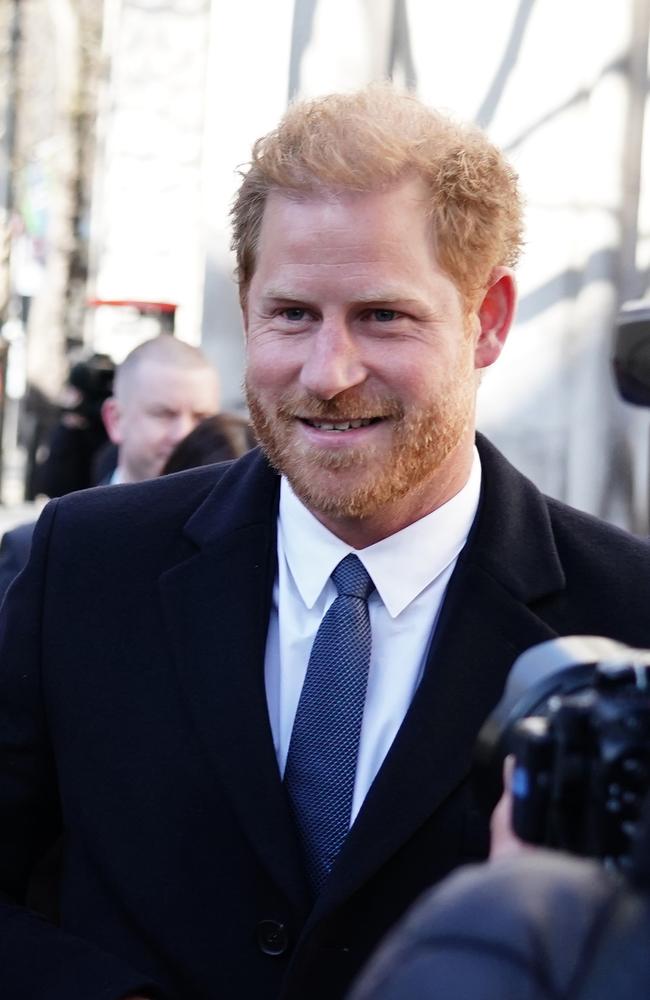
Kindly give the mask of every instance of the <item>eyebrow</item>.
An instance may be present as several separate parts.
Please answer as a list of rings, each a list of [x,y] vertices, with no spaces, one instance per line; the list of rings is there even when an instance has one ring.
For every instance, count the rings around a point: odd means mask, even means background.
[[[352,300],[355,305],[369,306],[378,304],[417,308],[422,308],[422,300],[401,294],[396,289],[388,289],[366,292],[362,295],[354,296]],[[279,288],[270,288],[262,293],[262,299],[270,301],[305,303],[310,301],[311,297],[307,295],[303,296],[295,293],[289,293]]]
[[[379,303],[383,305],[392,305],[406,307],[422,307],[421,300],[396,293],[380,294],[382,293],[370,293],[355,299],[355,303],[362,305],[371,305]]]
[[[303,301],[300,297],[295,294],[291,294],[281,289],[272,288],[262,291],[261,298],[265,300],[292,301]]]

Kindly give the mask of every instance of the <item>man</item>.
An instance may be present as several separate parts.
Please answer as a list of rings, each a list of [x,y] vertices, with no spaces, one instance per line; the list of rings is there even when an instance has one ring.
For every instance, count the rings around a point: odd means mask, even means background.
[[[117,370],[112,395],[102,403],[102,418],[110,439],[116,447],[116,465],[101,484],[135,482],[158,476],[175,446],[204,418],[217,412],[219,405],[219,388],[217,372],[200,350],[166,333],[144,342],[130,352]],[[28,523],[4,533],[0,546],[0,601],[15,577],[27,562],[31,545],[34,523]]]
[[[470,777],[474,739],[519,651],[556,633],[605,633],[634,645],[648,645],[646,544],[542,496],[483,439],[474,447],[474,402],[479,373],[497,359],[511,324],[515,296],[513,270],[522,230],[514,173],[481,133],[455,125],[387,86],[290,108],[278,129],[259,142],[234,207],[234,237],[247,346],[247,397],[261,447],[231,465],[52,502],[41,516],[29,566],[9,593],[0,622],[0,763],[1,886],[19,901],[32,858],[62,825],[67,844],[60,930],[44,926],[9,905],[0,914],[0,939],[8,942],[0,983],[28,998],[329,999],[339,998],[380,938],[420,892],[466,860],[485,857],[489,838],[486,818],[475,807]]]
[[[200,350],[168,334],[162,334],[141,344],[132,351],[117,369],[113,395],[103,403],[102,416],[110,439],[117,447],[117,466],[111,478],[112,483],[138,482],[158,476],[175,446],[203,419],[216,413],[219,408],[219,386],[217,372]]]

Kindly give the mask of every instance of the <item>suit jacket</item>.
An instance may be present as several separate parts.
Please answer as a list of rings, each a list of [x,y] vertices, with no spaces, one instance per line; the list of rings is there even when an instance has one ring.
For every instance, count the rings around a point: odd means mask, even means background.
[[[10,590],[0,615],[0,886],[8,900],[21,901],[34,858],[63,830],[65,849],[59,929],[8,903],[0,908],[0,995],[23,1000],[113,1000],[139,991],[176,1000],[333,1000],[341,995],[380,938],[421,891],[461,863],[486,855],[488,822],[475,806],[469,778],[475,734],[499,697],[511,662],[528,646],[562,633],[599,633],[636,645],[650,645],[650,560],[646,543],[544,497],[485,441],[479,440],[484,480],[478,516],[451,579],[422,681],[397,737],[357,817],[326,886],[313,907],[276,759],[266,707],[263,663],[276,560],[276,522],[280,480],[257,451],[227,465],[204,468],[132,486],[106,487],[52,501],[41,515],[28,567]]]

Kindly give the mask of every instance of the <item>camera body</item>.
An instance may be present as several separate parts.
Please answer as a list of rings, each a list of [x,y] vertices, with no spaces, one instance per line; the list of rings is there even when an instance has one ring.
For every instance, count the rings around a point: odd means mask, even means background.
[[[639,406],[650,407],[650,299],[624,302],[618,317],[612,362],[613,372],[618,390],[622,398],[627,402]]]
[[[514,831],[522,840],[604,860],[608,866],[623,870],[630,867],[644,801],[650,788],[650,650],[638,650],[604,638],[574,636],[549,641],[527,651],[516,661],[502,701],[483,728],[479,740],[482,758],[515,754],[515,765],[512,782]]]

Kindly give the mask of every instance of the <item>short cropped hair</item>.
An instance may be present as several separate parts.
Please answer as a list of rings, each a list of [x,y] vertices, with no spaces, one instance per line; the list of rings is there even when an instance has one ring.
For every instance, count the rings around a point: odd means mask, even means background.
[[[117,368],[115,373],[113,394],[118,398],[123,398],[130,388],[135,374],[142,364],[151,360],[155,363],[169,365],[181,369],[205,368],[213,370],[213,367],[201,350],[169,334],[165,333],[145,341],[132,350]]]
[[[484,289],[494,266],[516,264],[522,245],[523,213],[516,173],[503,155],[477,127],[458,123],[421,103],[414,95],[399,91],[389,84],[374,84],[356,93],[327,96],[292,104],[276,129],[256,141],[231,212],[237,278],[242,305],[255,270],[257,249],[266,200],[271,190],[308,194],[323,191],[378,191],[413,175],[422,178],[429,191],[428,213],[432,226],[433,243],[441,268],[451,277],[468,303]]]

